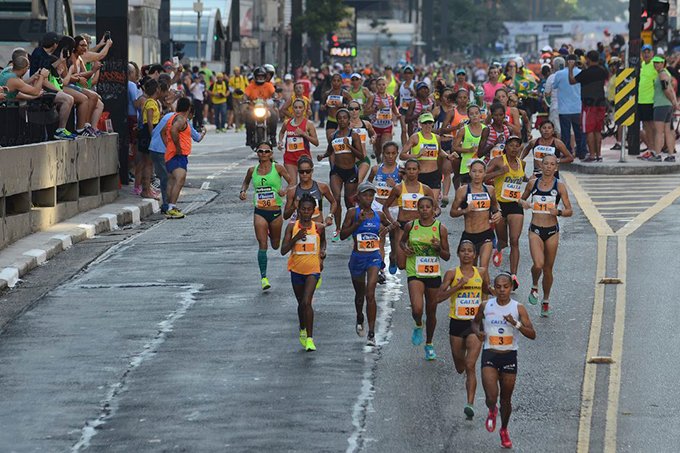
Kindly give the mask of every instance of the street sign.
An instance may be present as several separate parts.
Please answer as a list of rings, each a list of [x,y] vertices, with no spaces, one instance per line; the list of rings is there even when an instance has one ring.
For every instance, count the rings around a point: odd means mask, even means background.
[[[614,117],[616,125],[632,126],[635,120],[637,106],[635,89],[637,82],[636,72],[635,68],[624,68],[616,75],[615,82],[616,93],[615,94],[615,110]]]

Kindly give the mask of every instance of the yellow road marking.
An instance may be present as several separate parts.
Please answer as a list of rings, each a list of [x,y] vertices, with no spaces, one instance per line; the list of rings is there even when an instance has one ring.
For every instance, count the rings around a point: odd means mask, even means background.
[[[570,173],[564,173],[563,177],[569,187],[574,195],[580,207],[595,229],[598,235],[612,235],[613,231],[601,214],[598,212],[589,196],[582,187],[576,177]]]
[[[606,223],[605,217],[598,210],[619,210],[611,213],[619,216],[626,215],[619,205],[649,203],[649,200],[639,202],[631,201],[594,203],[575,177],[569,173],[564,173],[564,180],[572,191],[579,205],[596,231],[598,238],[596,280],[590,332],[583,380],[581,406],[577,444],[577,453],[589,452],[596,378],[596,363],[591,363],[590,359],[598,356],[602,328],[604,297],[604,285],[597,284],[604,275],[606,267],[607,237],[612,236],[617,237],[617,277],[622,280],[616,289],[616,304],[613,328],[611,362],[609,370],[609,378],[604,440],[604,453],[615,453],[617,444],[618,411],[620,398],[621,376],[626,314],[627,237],[638,229],[646,222],[669,206],[680,197],[680,187],[676,187],[657,201],[654,205],[641,212],[635,211],[637,215],[615,234]],[[613,217],[608,220],[614,221],[622,217]]]
[[[607,235],[598,234],[597,260],[593,308],[584,374],[582,389],[579,426],[577,444],[577,453],[587,453],[590,449],[590,436],[595,393],[595,387],[597,364],[588,362],[589,358],[597,356],[599,351],[604,301],[605,286],[597,283],[605,277],[606,263]]]
[[[626,311],[626,299],[627,245],[627,234],[619,234],[618,239],[617,253],[618,261],[618,274],[622,282],[616,289],[616,299],[615,316],[613,328],[612,347],[611,355],[612,363],[609,369],[608,404],[606,415],[604,453],[616,453],[618,410],[619,405],[622,361]]]
[[[648,199],[644,199],[646,200],[632,200],[616,201],[598,202],[594,202],[597,206],[604,205],[615,205],[636,204],[648,204],[652,201]]]

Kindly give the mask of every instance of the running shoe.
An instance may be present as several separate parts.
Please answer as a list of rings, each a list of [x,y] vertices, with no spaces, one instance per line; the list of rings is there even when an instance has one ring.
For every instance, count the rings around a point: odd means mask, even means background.
[[[271,286],[266,276],[261,279],[261,282],[262,290],[265,291],[271,288]]]
[[[530,304],[535,305],[538,303],[538,298],[539,292],[538,294],[538,289],[532,287],[530,291],[530,293],[528,297],[528,300]]]
[[[141,195],[141,194],[143,190],[141,186],[135,185],[132,191],[133,194],[136,195]]]
[[[500,432],[501,444],[502,448],[510,449],[513,445],[511,440],[509,436],[509,433],[507,428],[501,428]]]
[[[425,359],[429,361],[435,360],[437,357],[436,353],[432,344],[426,344],[424,348],[425,354]]]
[[[76,139],[76,135],[72,133],[65,129],[61,129],[61,130],[56,131],[53,137],[58,140],[74,140]]]
[[[466,415],[466,419],[468,420],[472,420],[474,416],[474,409],[472,405],[470,404],[466,404],[464,408],[464,414]]]
[[[299,334],[299,340],[303,348],[305,348],[307,343],[307,333],[306,328],[304,329],[300,329]]]
[[[375,347],[376,345],[375,335],[373,332],[369,332],[367,339],[367,346]]]
[[[185,217],[185,216],[186,215],[176,208],[172,208],[174,209],[169,209],[166,213],[166,218],[171,219],[181,219]]]
[[[379,271],[377,283],[381,285],[382,285],[386,283],[386,277],[383,270],[382,269]]]
[[[644,151],[646,152],[642,152],[637,158],[643,160],[649,159],[650,157],[654,156],[654,153],[651,151]]]
[[[514,273],[512,276],[513,287],[513,291],[516,291],[519,287],[519,282],[517,277]]]
[[[316,347],[315,345],[312,337],[307,337],[306,342],[306,351],[316,351]]]
[[[549,305],[550,304],[544,303],[543,303],[541,308],[541,312],[540,316],[543,317],[549,317],[551,313],[551,311]]]
[[[676,158],[675,155],[668,155],[664,160],[664,162],[676,162]]]
[[[442,197],[441,203],[441,207],[444,208],[448,205],[449,201],[448,197]]]
[[[102,133],[98,130],[94,128],[90,125],[91,126],[86,126],[85,130],[88,132],[89,136],[94,137],[98,137],[102,135]]]
[[[422,344],[423,340],[423,325],[414,327],[412,334],[412,344],[416,346]]]
[[[365,333],[363,322],[361,323],[357,323],[355,328],[356,332],[359,337],[363,337]]]
[[[612,146],[611,150],[616,151],[618,151],[622,149],[622,145],[619,143],[617,143],[613,146]]]
[[[389,268],[389,272],[391,275],[395,275],[396,274],[398,269],[396,263],[394,263],[391,261],[390,260]]]
[[[498,409],[499,408],[495,407],[492,409],[490,409],[485,423],[486,430],[489,432],[495,432],[497,413],[498,413]]]
[[[662,161],[662,157],[660,154],[656,154],[646,159],[647,161],[654,162],[660,162]]]
[[[494,250],[493,254],[492,259],[494,266],[499,267],[502,265],[503,259],[502,251],[496,250]]]
[[[151,187],[156,191],[160,191],[160,179],[156,177],[151,183]]]
[[[336,242],[340,241],[339,232],[340,231],[336,230],[333,235],[332,240],[332,242]]]
[[[317,283],[315,289],[319,289],[321,287],[322,283],[322,278],[323,277],[319,276],[319,280],[318,278]]]

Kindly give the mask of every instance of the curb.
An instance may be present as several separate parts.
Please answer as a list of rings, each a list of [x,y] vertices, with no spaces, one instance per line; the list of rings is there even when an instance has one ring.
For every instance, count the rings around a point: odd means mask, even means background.
[[[609,162],[601,163],[587,163],[574,162],[565,165],[561,165],[560,169],[577,173],[588,174],[613,175],[656,175],[680,173],[680,163],[649,163],[629,157],[627,161],[622,163],[620,162],[613,163]]]
[[[144,199],[136,204],[122,207],[116,212],[108,214],[101,214],[90,223],[82,223],[61,234],[55,234],[48,240],[24,252],[10,265],[0,269],[0,291],[9,288],[13,288],[21,278],[32,270],[41,265],[63,251],[69,249],[72,245],[94,237],[95,235],[116,230],[123,226],[134,224],[139,224],[141,220],[161,210],[158,201],[154,199]]]

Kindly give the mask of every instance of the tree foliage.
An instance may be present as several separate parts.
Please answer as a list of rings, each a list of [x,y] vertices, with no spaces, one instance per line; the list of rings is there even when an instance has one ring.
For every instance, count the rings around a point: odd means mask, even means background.
[[[305,12],[292,20],[292,27],[297,28],[303,33],[307,33],[312,40],[319,40],[328,33],[336,29],[339,22],[347,16],[347,12],[342,2],[337,0],[307,0]]]

